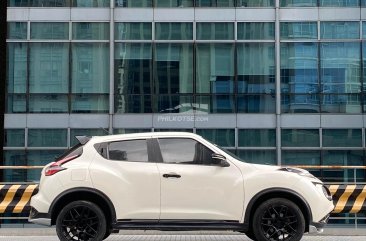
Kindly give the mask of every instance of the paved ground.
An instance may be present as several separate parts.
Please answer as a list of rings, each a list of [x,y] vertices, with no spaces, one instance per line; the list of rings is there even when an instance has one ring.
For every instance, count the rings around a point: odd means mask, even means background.
[[[244,235],[122,235],[114,234],[109,237],[106,241],[251,241]],[[304,236],[303,241],[366,241],[366,236]],[[55,236],[0,236],[0,241],[58,241],[58,238]]]

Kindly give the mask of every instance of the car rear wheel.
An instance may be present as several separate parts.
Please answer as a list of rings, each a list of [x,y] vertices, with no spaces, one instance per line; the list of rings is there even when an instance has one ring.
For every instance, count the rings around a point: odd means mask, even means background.
[[[95,204],[91,202],[87,201],[74,201],[65,206],[61,211],[58,216],[56,222],[56,231],[58,236],[61,241],[79,240],[88,241],[99,241],[103,239],[106,233],[106,221],[105,216],[102,210]]]
[[[252,225],[254,235],[258,241],[299,241],[302,237],[305,230],[305,220],[301,210],[300,210],[298,206],[291,201],[283,198],[274,198],[266,201],[260,205],[257,209],[254,214],[253,223],[253,227]]]

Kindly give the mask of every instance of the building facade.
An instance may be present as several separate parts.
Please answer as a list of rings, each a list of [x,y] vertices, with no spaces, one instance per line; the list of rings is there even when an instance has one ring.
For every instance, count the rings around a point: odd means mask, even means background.
[[[188,131],[197,133],[237,154],[248,162],[284,165],[365,165],[366,95],[364,85],[366,78],[366,0],[106,0],[7,0],[6,75],[2,74],[5,103],[4,122],[3,165],[44,165],[75,143],[74,135],[103,135],[111,133],[128,133],[146,131]],[[315,174],[327,182],[365,181],[365,170],[332,170],[312,169]],[[3,182],[26,182],[39,180],[39,170],[8,170],[3,172]]]

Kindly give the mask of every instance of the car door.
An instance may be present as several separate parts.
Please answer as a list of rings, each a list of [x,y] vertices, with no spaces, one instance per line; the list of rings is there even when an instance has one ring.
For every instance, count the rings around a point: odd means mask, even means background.
[[[160,180],[158,168],[151,154],[150,144],[151,139],[135,139],[131,140],[122,140],[103,143],[98,147],[98,154],[90,167],[90,171],[94,187],[104,192],[112,201],[116,209],[117,219],[143,219],[158,220],[160,213]]]
[[[160,149],[162,162],[157,164],[160,173],[161,183],[161,209],[160,220],[174,219],[185,220],[226,220],[239,221],[242,215],[244,199],[243,186],[243,179],[240,170],[233,164],[227,167],[223,167],[218,165],[213,165],[211,156],[213,151],[198,141],[190,138],[161,138],[155,139]]]

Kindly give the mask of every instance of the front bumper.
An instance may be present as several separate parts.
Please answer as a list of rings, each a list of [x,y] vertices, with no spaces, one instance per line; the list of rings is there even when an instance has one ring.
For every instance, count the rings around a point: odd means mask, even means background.
[[[309,233],[322,233],[324,229],[324,228],[328,221],[330,216],[330,214],[326,215],[321,221],[317,222],[312,222],[309,226]]]
[[[47,213],[39,213],[36,209],[32,208],[31,209],[30,214],[28,220],[29,222],[33,223],[47,226],[51,226],[51,215]]]

